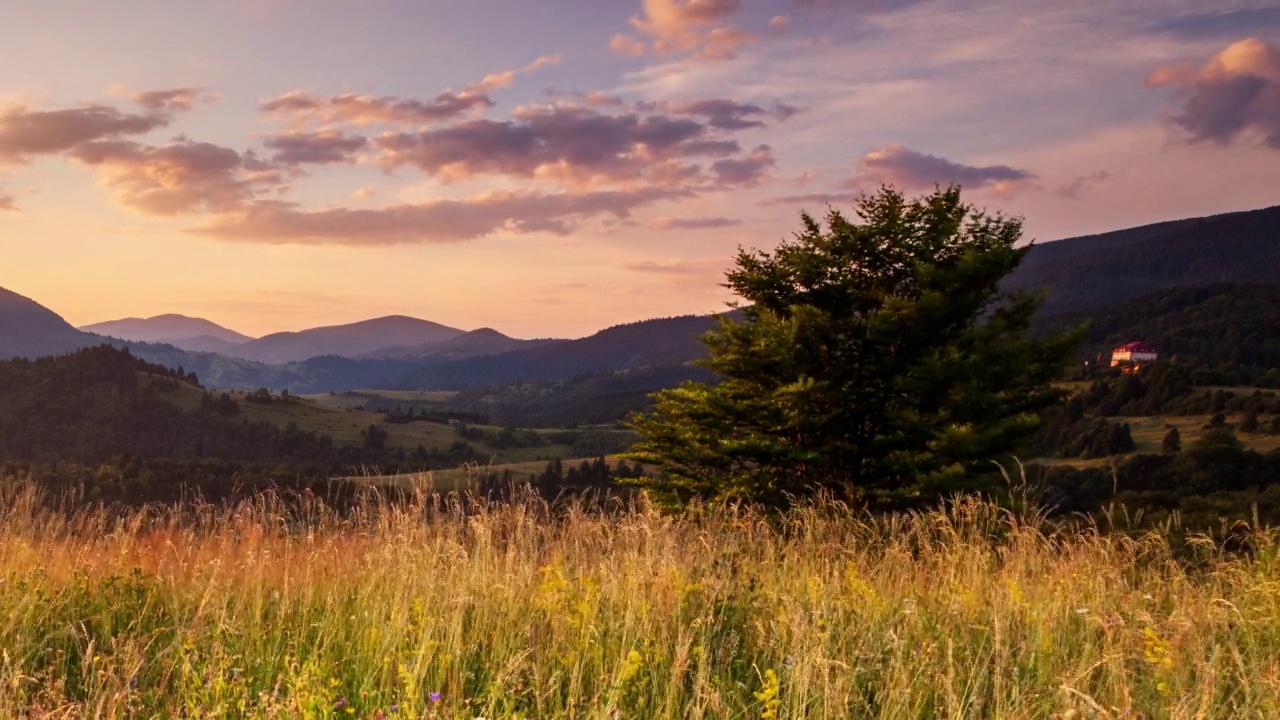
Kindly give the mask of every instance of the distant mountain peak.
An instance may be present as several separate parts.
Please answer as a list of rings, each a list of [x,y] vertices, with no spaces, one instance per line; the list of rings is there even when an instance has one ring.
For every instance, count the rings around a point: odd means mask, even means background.
[[[250,342],[253,338],[225,327],[206,319],[173,313],[169,313],[146,318],[129,318],[92,324],[82,327],[82,331],[138,342],[163,342],[185,348],[185,340],[198,340],[201,347],[208,345],[206,338],[212,338],[228,347]]]
[[[34,357],[65,353],[95,344],[96,340],[93,336],[78,331],[57,314],[33,300],[0,287],[0,360],[15,357]]]

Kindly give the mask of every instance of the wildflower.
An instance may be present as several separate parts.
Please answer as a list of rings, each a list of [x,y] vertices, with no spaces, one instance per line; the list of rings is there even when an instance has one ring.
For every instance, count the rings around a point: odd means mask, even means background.
[[[346,704],[346,698],[344,697],[337,700],[334,704],[334,709],[339,709],[343,708]]]
[[[1086,607],[1080,607],[1075,609],[1075,614],[1082,616],[1089,614],[1089,609]]]
[[[779,698],[780,690],[780,684],[776,672],[772,669],[766,669],[764,676],[763,685],[760,691],[754,693],[754,697],[761,703],[761,720],[777,720],[779,707],[781,703]]]
[[[441,692],[432,692],[429,696],[430,701],[433,703],[439,702],[441,699]]]

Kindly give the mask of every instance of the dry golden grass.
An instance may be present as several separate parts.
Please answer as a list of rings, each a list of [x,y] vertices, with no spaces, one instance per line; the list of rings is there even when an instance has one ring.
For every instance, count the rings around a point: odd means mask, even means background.
[[[1175,558],[1165,537],[1155,532],[1138,538],[1062,529],[971,499],[932,513],[871,517],[827,503],[771,518],[742,508],[706,508],[670,517],[641,506],[605,515],[576,509],[555,516],[534,500],[489,508],[462,500],[427,500],[399,508],[370,504],[342,519],[317,504],[292,509],[266,498],[228,510],[138,511],[112,520],[97,512],[68,518],[43,512],[29,490],[9,490],[0,508],[0,717],[817,718],[1280,717],[1280,566],[1273,535],[1260,531],[1252,559],[1225,558],[1210,541],[1192,542],[1192,559]]]

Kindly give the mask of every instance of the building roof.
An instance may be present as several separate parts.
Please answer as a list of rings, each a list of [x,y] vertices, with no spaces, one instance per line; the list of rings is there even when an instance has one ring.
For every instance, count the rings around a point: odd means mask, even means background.
[[[1157,353],[1157,349],[1153,345],[1140,341],[1135,341],[1116,348],[1114,352],[1127,351],[1134,353]]]

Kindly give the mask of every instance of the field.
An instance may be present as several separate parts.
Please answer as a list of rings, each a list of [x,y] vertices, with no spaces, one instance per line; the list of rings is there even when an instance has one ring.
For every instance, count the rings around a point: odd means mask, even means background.
[[[252,422],[268,422],[282,429],[294,422],[300,430],[331,436],[336,443],[357,445],[363,442],[363,432],[371,425],[377,425],[388,432],[387,447],[403,447],[410,453],[421,444],[428,450],[442,451],[461,439],[454,428],[446,424],[421,421],[409,423],[385,423],[383,413],[354,409],[342,401],[366,397],[355,395],[293,397],[290,401],[259,404],[248,401],[246,392],[232,391],[230,395],[240,404],[240,416]],[[498,448],[483,440],[467,440],[471,445],[492,463],[531,462],[538,456],[569,458],[572,454],[572,446],[552,444],[525,448],[514,447]],[[199,408],[202,391],[194,386],[182,385],[176,390],[167,392],[162,396],[174,404],[187,409]],[[440,399],[449,393],[425,393],[409,392],[404,395],[424,395],[421,399]],[[492,434],[500,428],[473,424],[475,429]],[[380,397],[395,391],[376,391]],[[552,431],[537,431],[543,434]]]
[[[489,508],[430,500],[400,509],[372,505],[342,520],[317,505],[291,510],[266,499],[229,511],[206,510],[184,521],[155,510],[112,520],[93,514],[66,519],[38,511],[30,493],[12,490],[0,510],[0,717],[713,718],[1280,718],[1280,567],[1275,534],[1257,533],[1251,560],[1225,556],[1206,538],[1178,557],[1161,533],[1131,537],[1054,527],[972,500],[929,514],[869,517],[832,506],[807,507],[773,520],[742,509],[709,509],[681,516],[662,516],[644,507],[609,517],[578,510],[554,519],[536,501]]]
[[[500,475],[506,471],[510,471],[514,480],[525,481],[532,474],[541,474],[547,467],[547,461],[530,461],[513,463],[481,465],[472,465],[423,473],[413,473],[393,475],[377,475],[355,476],[343,478],[349,480],[363,480],[378,485],[386,485],[425,491],[436,490],[440,491],[473,492],[478,490],[481,477],[486,474]],[[563,466],[566,471],[592,458],[563,459]],[[606,456],[606,462],[612,468],[616,467],[619,459],[615,456]],[[655,468],[645,467],[647,472],[653,472]]]

